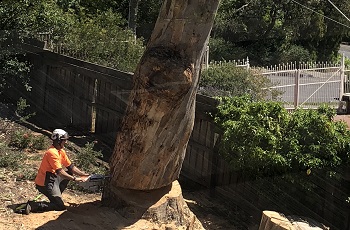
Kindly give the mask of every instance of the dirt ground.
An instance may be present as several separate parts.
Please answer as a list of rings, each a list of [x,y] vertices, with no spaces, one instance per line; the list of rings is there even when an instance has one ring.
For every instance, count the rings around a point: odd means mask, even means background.
[[[143,229],[168,229],[162,228],[144,220],[135,221],[124,217],[113,209],[101,206],[101,193],[96,193],[90,194],[77,191],[68,190],[64,192],[63,198],[67,207],[67,211],[53,211],[41,213],[33,213],[26,215],[15,213],[14,210],[17,206],[35,197],[39,194],[35,189],[33,181],[16,181],[15,177],[12,172],[2,168],[0,171],[0,185],[1,189],[0,196],[1,203],[0,206],[0,230],[21,230],[44,229],[102,229],[106,230],[111,229],[132,229],[136,230]],[[233,223],[226,219],[218,213],[214,213],[213,209],[218,210],[222,210],[220,213],[229,211],[223,205],[213,202],[208,195],[207,191],[188,191],[183,193],[185,200],[190,208],[201,222],[205,229],[236,229]],[[39,200],[47,200],[43,195]]]
[[[339,115],[335,116],[334,120],[337,121],[342,121],[346,123],[349,129],[350,127],[350,115]]]

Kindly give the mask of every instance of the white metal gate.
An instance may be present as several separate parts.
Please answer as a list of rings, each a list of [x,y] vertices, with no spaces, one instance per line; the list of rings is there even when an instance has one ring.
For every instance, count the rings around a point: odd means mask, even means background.
[[[272,100],[277,100],[282,102],[287,109],[303,108],[308,109],[314,109],[318,107],[322,104],[327,104],[332,107],[337,108],[339,107],[339,103],[344,93],[348,88],[346,82],[348,81],[344,77],[345,70],[344,69],[344,57],[342,62],[337,64],[329,63],[303,63],[297,66],[296,64],[290,64],[274,66],[260,69],[260,74],[264,75],[271,81],[272,85],[269,89],[279,90],[280,94],[277,98],[269,98]]]

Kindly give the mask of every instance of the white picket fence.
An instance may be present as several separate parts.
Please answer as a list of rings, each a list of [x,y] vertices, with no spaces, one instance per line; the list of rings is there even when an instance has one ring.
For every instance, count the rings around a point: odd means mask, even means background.
[[[350,71],[345,69],[345,59],[344,55],[340,63],[324,63],[320,62],[300,63],[301,64],[292,63],[263,67],[250,66],[249,59],[234,61],[228,61],[244,68],[255,70],[257,77],[262,75],[267,77],[271,82],[271,87],[266,89],[271,92],[276,89],[281,94],[276,98],[272,97],[272,93],[268,94],[267,99],[282,102],[287,110],[293,110],[297,108],[312,109],[318,108],[322,104],[326,104],[337,109],[345,109],[345,103],[341,102],[342,96],[347,93],[350,93],[350,89],[349,84],[350,80],[346,73]],[[209,65],[220,65],[228,62],[214,62]]]

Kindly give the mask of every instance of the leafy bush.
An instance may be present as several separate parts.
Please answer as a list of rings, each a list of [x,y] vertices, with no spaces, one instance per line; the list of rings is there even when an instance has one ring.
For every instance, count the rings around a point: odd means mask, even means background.
[[[218,107],[218,112],[214,116],[214,120],[223,129],[223,134],[219,151],[231,165],[234,170],[242,170],[252,175],[273,175],[290,172],[306,171],[312,169],[333,169],[348,162],[350,149],[350,131],[346,129],[346,125],[342,122],[337,122],[331,121],[336,112],[331,108],[324,105],[317,110],[297,110],[293,113],[288,113],[281,104],[274,102],[253,102],[249,96],[243,96],[233,98],[225,97],[221,98],[221,103]]]
[[[0,90],[1,100],[9,99],[5,97],[10,97],[18,98],[18,94],[14,93],[14,87],[18,90],[23,88],[29,91],[30,89],[29,83],[30,81],[29,73],[31,65],[25,60],[25,54],[22,49],[18,47],[19,37],[21,40],[28,31],[28,27],[31,27],[36,18],[27,10],[32,10],[32,6],[37,5],[32,1],[30,2],[23,0],[17,1],[0,1],[0,26],[1,30],[0,37]]]
[[[16,176],[16,180],[29,180],[34,181],[37,174],[37,169],[33,168],[24,168],[18,171],[16,171],[15,176]]]
[[[210,65],[210,67],[202,72],[199,85],[201,86],[199,92],[205,95],[212,96],[241,96],[247,94],[251,95],[254,100],[262,99],[270,93],[267,88],[272,85],[269,79],[261,75],[257,75],[253,72],[251,70],[247,70],[240,67],[236,67],[235,63],[229,62],[224,63],[215,65]],[[278,91],[272,92],[272,96],[275,97],[278,95]]]
[[[17,106],[16,111],[15,110],[16,115],[20,117],[20,121],[25,121],[36,114],[34,111],[34,113],[30,113],[28,112],[28,108],[30,107],[29,103],[28,105],[26,99],[23,99],[21,96],[17,102]]]
[[[14,147],[20,149],[24,149],[28,148],[32,150],[41,150],[45,149],[47,145],[47,141],[44,135],[34,135],[31,133],[27,131],[23,130],[19,129],[21,130],[17,130],[11,134],[9,145],[9,146]]]
[[[133,72],[135,69],[144,51],[143,40],[141,39],[136,39],[134,35],[131,31],[123,29],[119,26],[124,23],[123,19],[118,15],[109,10],[96,15],[94,19],[88,18],[80,20],[76,20],[65,34],[61,41],[65,49],[69,50],[70,53],[76,53],[84,60],[125,71]]]
[[[29,147],[31,142],[31,137],[32,137],[30,133],[26,131],[22,130],[15,130],[17,131],[13,132],[10,138],[9,146],[15,147],[20,149],[24,149]]]
[[[89,142],[85,144],[85,146],[78,151],[75,150],[76,154],[72,156],[72,159],[77,166],[78,167],[84,171],[89,173],[90,174],[99,174],[106,175],[108,171],[107,166],[103,164],[103,162],[98,158],[102,158],[103,155],[102,155],[101,151],[95,151],[94,148],[95,143],[93,142],[89,143]],[[83,191],[88,192],[93,192],[89,190],[87,190],[86,186],[83,185],[83,186],[78,183],[68,183],[68,188],[75,190]],[[94,186],[100,186],[104,183],[101,182],[101,184],[94,184]]]
[[[285,63],[296,62],[305,62],[314,61],[316,58],[306,49],[301,46],[296,45],[292,45],[288,48],[284,48],[280,55],[279,62]]]
[[[26,157],[26,155],[19,151],[15,151],[8,148],[4,146],[1,146],[0,151],[0,167],[3,168],[9,168],[16,169],[22,164]]]
[[[33,135],[31,139],[32,143],[31,141],[31,149],[36,150],[44,150],[48,145],[48,139],[43,135]]]
[[[95,173],[102,174],[106,173],[106,171],[99,161],[100,160],[98,159],[103,157],[101,151],[96,151],[94,150],[94,146],[95,144],[93,142],[89,143],[90,142],[86,143],[84,147],[80,149],[77,153],[74,160],[78,167],[85,171],[91,173],[89,174]]]
[[[210,37],[209,43],[210,51],[210,61],[217,61],[234,60],[247,58],[248,54],[245,48],[239,47],[234,46],[231,42],[227,41],[222,38],[216,38]]]

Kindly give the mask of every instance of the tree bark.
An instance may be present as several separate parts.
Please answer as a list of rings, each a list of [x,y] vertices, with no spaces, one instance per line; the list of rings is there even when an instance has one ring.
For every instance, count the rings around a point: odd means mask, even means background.
[[[195,111],[195,100],[198,84],[201,59],[206,46],[218,6],[219,0],[165,0],[163,4],[154,29],[145,52],[138,65],[134,74],[134,84],[123,121],[120,130],[117,135],[114,151],[110,161],[111,177],[110,186],[139,190],[150,190],[159,188],[169,185],[178,178],[183,162],[188,141],[193,127]]]

